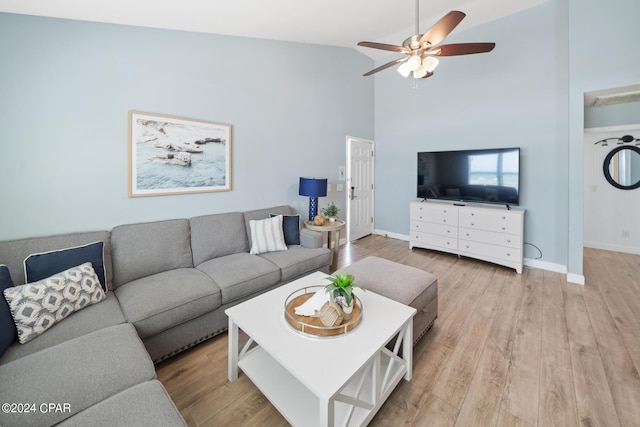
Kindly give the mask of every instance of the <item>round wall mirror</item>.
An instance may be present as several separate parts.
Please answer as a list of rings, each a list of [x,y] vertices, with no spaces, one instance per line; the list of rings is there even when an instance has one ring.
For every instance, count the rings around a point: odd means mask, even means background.
[[[610,184],[617,188],[627,190],[635,189],[640,187],[640,148],[636,146],[619,146],[610,151],[603,162],[603,170],[605,177]]]

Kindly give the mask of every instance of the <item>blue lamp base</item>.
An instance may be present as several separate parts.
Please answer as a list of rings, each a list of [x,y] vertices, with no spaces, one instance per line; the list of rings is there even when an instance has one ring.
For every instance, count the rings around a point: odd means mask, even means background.
[[[318,197],[310,197],[309,200],[309,221],[312,222],[318,212]]]

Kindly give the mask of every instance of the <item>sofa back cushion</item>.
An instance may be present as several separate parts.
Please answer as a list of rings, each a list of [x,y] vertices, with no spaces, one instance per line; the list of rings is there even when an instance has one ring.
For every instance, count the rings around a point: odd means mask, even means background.
[[[245,228],[244,215],[241,213],[224,213],[195,217],[190,219],[191,235],[191,245],[193,257],[193,262],[196,266],[208,260],[227,255],[249,251],[248,240]]]
[[[0,264],[6,264],[10,271],[15,287],[26,283],[24,264],[24,260],[30,255],[40,253],[81,246],[100,241],[104,242],[104,267],[108,289],[112,289],[112,281],[113,275],[111,254],[110,233],[107,231],[92,232],[72,233],[67,234],[0,242]]]
[[[253,220],[260,220],[265,219],[270,217],[270,214],[274,214],[291,215],[296,213],[290,206],[284,205],[265,209],[261,209],[244,212],[245,226],[246,233],[248,237],[248,243],[250,248],[252,244],[251,240],[250,221]]]
[[[115,227],[111,232],[111,239],[113,267],[113,283],[116,288],[121,285],[137,279],[173,269],[193,267],[191,250],[189,221],[185,219],[176,219],[161,221],[123,225]]]

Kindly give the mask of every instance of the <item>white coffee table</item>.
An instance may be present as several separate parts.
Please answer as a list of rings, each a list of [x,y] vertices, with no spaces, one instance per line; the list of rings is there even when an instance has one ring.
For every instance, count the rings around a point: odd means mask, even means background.
[[[363,317],[358,327],[345,335],[334,337],[307,337],[289,325],[284,316],[284,304],[287,297],[293,292],[304,287],[327,284],[326,274],[318,272],[302,278],[225,310],[229,318],[228,340],[229,344],[228,377],[231,382],[237,380],[239,367],[293,426],[367,425],[402,378],[410,381],[412,373],[412,319],[417,310],[372,292],[355,291],[363,306]],[[238,338],[240,328],[250,337],[248,343],[239,352]],[[391,351],[384,346],[398,334],[401,338]],[[401,344],[403,357],[397,356]],[[258,345],[250,348],[252,341]]]

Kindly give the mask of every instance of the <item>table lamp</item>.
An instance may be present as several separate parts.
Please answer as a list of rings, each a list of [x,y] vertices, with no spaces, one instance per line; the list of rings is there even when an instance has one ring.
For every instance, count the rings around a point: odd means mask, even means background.
[[[327,194],[327,179],[309,178],[300,177],[299,182],[299,195],[305,196],[309,196],[309,221],[313,221],[318,212],[318,197],[325,197]]]

